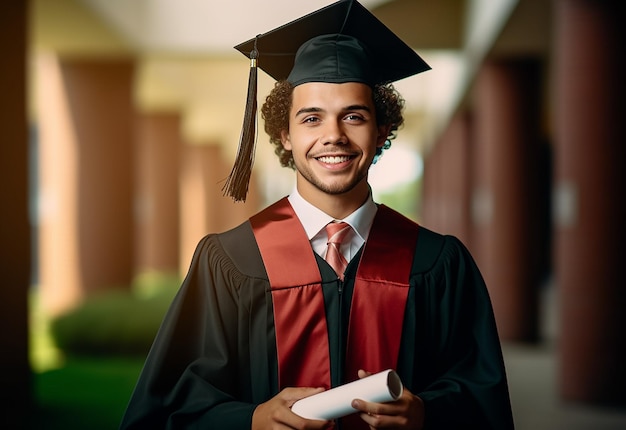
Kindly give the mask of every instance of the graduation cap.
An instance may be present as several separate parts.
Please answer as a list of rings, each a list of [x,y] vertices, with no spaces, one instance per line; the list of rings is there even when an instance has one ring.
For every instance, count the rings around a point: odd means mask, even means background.
[[[360,82],[372,86],[396,81],[430,69],[423,59],[362,5],[355,0],[341,0],[238,45],[234,48],[251,59],[247,101],[239,146],[234,166],[222,190],[236,200],[245,200],[252,168],[256,135],[257,87],[257,68],[259,67],[276,80],[286,80],[295,86],[309,82],[324,82],[335,83]]]

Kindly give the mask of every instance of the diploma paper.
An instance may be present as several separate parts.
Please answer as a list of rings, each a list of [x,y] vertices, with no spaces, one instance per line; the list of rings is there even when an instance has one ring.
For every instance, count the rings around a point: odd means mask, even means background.
[[[351,405],[352,400],[358,398],[366,401],[382,403],[395,400],[401,396],[403,389],[402,381],[394,370],[387,370],[381,372],[300,400],[294,403],[291,409],[295,413],[307,419],[330,420],[342,417],[357,411]]]

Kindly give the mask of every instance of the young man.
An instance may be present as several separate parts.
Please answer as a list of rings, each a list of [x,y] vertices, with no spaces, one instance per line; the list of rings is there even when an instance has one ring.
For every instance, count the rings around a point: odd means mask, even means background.
[[[356,1],[343,0],[247,43],[254,61],[279,80],[262,109],[267,130],[283,165],[296,168],[296,190],[231,231],[205,237],[199,244],[187,276],[160,329],[126,413],[122,428],[322,429],[331,426],[344,429],[390,428],[401,429],[509,429],[513,427],[504,367],[488,293],[471,256],[458,240],[428,231],[390,209],[373,203],[367,179],[369,168],[402,123],[402,100],[388,82],[425,70],[429,67]],[[301,418],[290,409],[297,400],[389,368],[396,370],[405,386],[400,399],[381,404],[354,398],[355,413],[334,422]],[[275,62],[285,62],[285,54],[297,50],[296,57],[273,69]]]

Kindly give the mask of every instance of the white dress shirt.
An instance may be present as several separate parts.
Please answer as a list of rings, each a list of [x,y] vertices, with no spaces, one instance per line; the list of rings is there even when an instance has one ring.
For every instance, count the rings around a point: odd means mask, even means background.
[[[371,192],[365,203],[346,218],[339,220],[332,217],[308,202],[298,193],[297,189],[294,188],[293,192],[289,195],[288,199],[305,230],[314,251],[319,255],[325,258],[327,246],[327,235],[324,227],[330,222],[335,221],[343,221],[350,225],[352,229],[346,236],[343,241],[340,250],[348,262],[353,258],[366,241],[375,216],[378,208],[372,199]]]

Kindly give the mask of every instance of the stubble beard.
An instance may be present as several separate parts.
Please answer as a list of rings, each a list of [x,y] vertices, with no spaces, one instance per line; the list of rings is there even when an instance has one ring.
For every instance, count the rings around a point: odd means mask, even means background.
[[[329,182],[325,182],[321,180],[309,169],[305,167],[301,168],[296,165],[296,169],[302,178],[317,189],[328,195],[339,195],[347,193],[351,191],[364,180],[367,180],[367,170],[358,172],[357,176],[348,182],[341,181]]]

